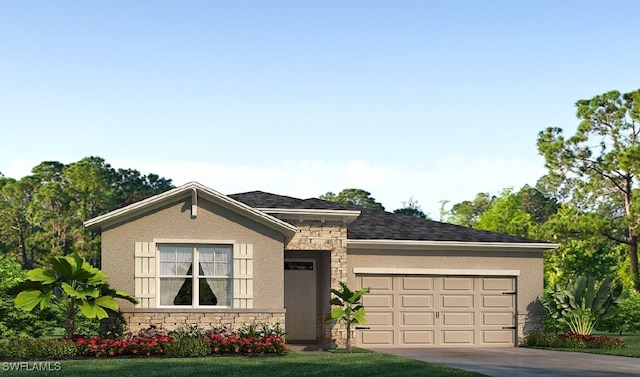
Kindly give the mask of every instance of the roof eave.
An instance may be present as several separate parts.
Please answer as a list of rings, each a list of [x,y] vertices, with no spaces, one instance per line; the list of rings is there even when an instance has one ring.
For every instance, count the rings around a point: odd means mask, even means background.
[[[194,190],[197,195],[206,197],[218,204],[233,211],[242,213],[257,222],[290,236],[297,232],[297,228],[290,224],[256,209],[207,187],[196,182],[191,182],[184,185],[108,213],[91,219],[84,222],[84,226],[93,231],[99,231],[104,227],[124,222],[139,215],[161,207],[165,205],[170,201],[183,196],[191,195]]]
[[[261,211],[266,213],[275,215],[278,219],[290,219],[303,221],[304,220],[317,220],[321,221],[332,220],[336,220],[341,221],[346,224],[350,224],[361,215],[361,211],[353,210],[340,210],[318,209],[299,209],[277,208],[257,208]]]
[[[537,252],[557,248],[560,244],[544,243],[537,243],[533,242],[529,243],[524,242],[520,243],[512,242],[474,242],[452,241],[431,241],[409,240],[371,239],[347,239],[347,247],[350,249],[373,249],[378,250],[382,249],[393,250],[437,250],[456,249],[479,250],[496,249],[508,251],[514,251]]]

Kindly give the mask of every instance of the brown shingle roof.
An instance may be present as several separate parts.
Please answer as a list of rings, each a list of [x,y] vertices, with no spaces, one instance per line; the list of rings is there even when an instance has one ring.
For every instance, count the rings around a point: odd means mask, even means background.
[[[244,192],[228,196],[255,208],[311,209],[354,210],[361,210],[361,215],[352,223],[348,225],[347,239],[362,239],[436,241],[519,243],[540,243],[540,241],[446,223],[382,211],[364,208],[358,206],[331,202],[315,198],[301,199],[258,191]]]

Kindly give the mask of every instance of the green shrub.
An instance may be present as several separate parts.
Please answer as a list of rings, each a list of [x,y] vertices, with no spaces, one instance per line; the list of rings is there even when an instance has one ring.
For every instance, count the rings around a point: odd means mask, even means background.
[[[527,336],[526,341],[527,346],[536,347],[572,349],[620,349],[625,347],[624,342],[622,339],[596,335],[586,335],[571,333],[562,334],[544,333],[533,333]]]
[[[45,335],[54,322],[55,314],[50,311],[44,311],[38,315],[33,313],[25,312],[15,307],[13,298],[7,292],[8,289],[26,280],[26,271],[22,270],[21,265],[13,258],[0,255],[0,296],[0,339],[15,338],[24,338],[39,337]]]
[[[620,312],[610,318],[605,319],[598,323],[597,328],[600,330],[613,333],[633,333],[640,332],[640,293],[631,293],[627,299],[620,304]]]
[[[174,357],[197,357],[206,356],[212,352],[211,345],[201,337],[184,337],[180,338],[176,338],[169,346],[166,355]]]
[[[279,323],[272,324],[268,323],[263,323],[259,322],[257,323],[243,324],[243,326],[237,330],[237,332],[241,338],[251,338],[271,336],[280,337],[285,337],[285,332]]]
[[[57,338],[55,339],[28,339],[17,339],[7,342],[0,343],[0,357],[25,358],[43,358],[58,359],[77,355],[77,347],[74,342]]]
[[[194,324],[189,326],[182,326],[178,327],[175,331],[171,332],[170,335],[177,339],[192,338],[203,338],[206,332],[198,326]]]

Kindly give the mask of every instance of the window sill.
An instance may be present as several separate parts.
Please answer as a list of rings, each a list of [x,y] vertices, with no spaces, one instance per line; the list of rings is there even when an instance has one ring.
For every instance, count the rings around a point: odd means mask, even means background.
[[[280,310],[266,309],[259,309],[221,308],[210,308],[198,307],[200,308],[186,307],[168,308],[134,308],[120,309],[124,313],[199,313],[285,313],[285,309]]]

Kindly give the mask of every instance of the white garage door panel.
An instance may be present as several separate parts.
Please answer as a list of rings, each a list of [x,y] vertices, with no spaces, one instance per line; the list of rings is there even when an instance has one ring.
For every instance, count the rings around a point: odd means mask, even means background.
[[[425,345],[432,345],[434,342],[434,331],[402,331],[402,343],[416,346]]]
[[[492,290],[497,291],[507,292],[515,290],[514,284],[514,280],[510,278],[485,278],[482,280],[483,284],[483,290],[488,291]]]
[[[424,308],[434,308],[433,301],[433,295],[403,295],[401,299],[402,305],[405,308],[415,307]]]
[[[514,314],[511,312],[485,312],[482,317],[483,317],[482,325],[491,326],[514,326]]]
[[[511,330],[488,330],[483,332],[483,342],[495,345],[513,345],[513,334]]]
[[[442,301],[441,308],[470,308],[474,307],[474,295],[453,295],[443,294],[441,297]]]
[[[403,280],[403,284],[402,286],[404,290],[426,290],[430,291],[433,290],[433,278],[406,277],[401,280]]]
[[[381,331],[377,331],[369,330],[360,333],[360,340],[359,344],[365,346],[371,346],[380,345],[387,346],[393,344],[393,340],[394,330]]]
[[[372,313],[367,313],[366,317],[367,325],[393,326],[393,312],[370,312]]]
[[[472,291],[474,284],[474,278],[443,278],[442,291]]]
[[[371,292],[363,297],[363,301],[367,314],[366,329],[356,330],[357,344],[366,347],[407,347],[430,346],[454,347],[473,346],[515,346],[515,327],[516,282],[514,277],[472,277],[438,276],[366,275],[357,275],[358,289],[370,286]]]
[[[393,298],[394,298],[393,294],[384,295],[376,294],[368,294],[363,297],[362,302],[365,308],[393,308]]]
[[[509,308],[513,307],[514,296],[510,295],[495,296],[489,295],[483,295],[483,308]]]
[[[363,287],[369,287],[373,290],[379,291],[382,290],[393,290],[393,277],[363,277],[362,280]]]
[[[442,345],[474,345],[474,330],[459,331],[461,330],[443,330],[442,333]]]
[[[402,315],[402,326],[433,326],[434,324],[435,312],[429,313],[423,313],[404,312]],[[369,320],[367,318],[367,324],[369,324]]]
[[[461,312],[459,313],[441,313],[441,321],[442,325],[447,326],[474,326],[474,312]]]

